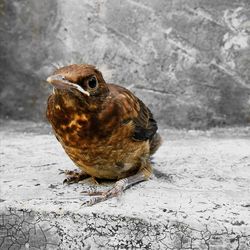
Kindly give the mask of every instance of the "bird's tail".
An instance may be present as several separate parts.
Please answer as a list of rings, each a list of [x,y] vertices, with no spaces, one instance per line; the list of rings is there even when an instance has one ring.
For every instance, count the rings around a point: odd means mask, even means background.
[[[153,155],[158,149],[161,145],[162,143],[162,139],[159,133],[156,133],[150,141],[150,155]]]

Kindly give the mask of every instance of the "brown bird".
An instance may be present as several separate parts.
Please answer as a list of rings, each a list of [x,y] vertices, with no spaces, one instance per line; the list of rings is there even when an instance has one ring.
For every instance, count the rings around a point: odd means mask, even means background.
[[[68,183],[77,182],[87,177],[92,177],[100,179],[116,180],[114,187],[107,191],[90,193],[88,195],[96,195],[87,203],[90,205],[116,196],[130,186],[139,182],[146,180],[151,176],[152,170],[150,159],[150,155],[154,154],[161,144],[161,138],[157,132],[157,124],[151,112],[139,98],[125,88],[114,84],[107,84],[103,78],[102,73],[93,66],[85,64],[73,64],[56,70],[47,80],[54,88],[53,94],[48,98],[47,117],[53,128],[55,134],[65,151],[74,163],[79,167],[81,171],[66,171]]]

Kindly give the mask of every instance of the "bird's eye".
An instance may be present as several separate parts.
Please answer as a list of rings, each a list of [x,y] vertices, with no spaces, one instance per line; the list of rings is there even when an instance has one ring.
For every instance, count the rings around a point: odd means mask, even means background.
[[[98,85],[98,81],[97,81],[96,77],[92,76],[94,77],[91,77],[88,81],[88,87],[91,89],[96,89]]]

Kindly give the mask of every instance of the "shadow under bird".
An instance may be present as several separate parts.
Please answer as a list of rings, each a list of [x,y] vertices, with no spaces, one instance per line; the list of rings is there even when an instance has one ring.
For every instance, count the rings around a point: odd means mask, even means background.
[[[53,128],[56,137],[61,144],[67,154],[75,164],[79,167],[80,171],[64,171],[68,177],[65,181],[69,183],[77,182],[85,178],[90,177],[101,179],[116,180],[114,187],[107,191],[87,193],[92,197],[86,204],[91,205],[119,195],[124,190],[130,186],[142,181],[148,180],[152,173],[152,168],[150,160],[150,156],[155,153],[161,143],[161,138],[157,131],[157,124],[150,111],[143,102],[127,89],[123,87],[113,84],[107,84],[103,78],[102,74],[95,66],[84,64],[73,64],[56,70],[52,76],[48,77],[47,82],[54,86],[53,93],[48,97],[47,113],[47,117]]]

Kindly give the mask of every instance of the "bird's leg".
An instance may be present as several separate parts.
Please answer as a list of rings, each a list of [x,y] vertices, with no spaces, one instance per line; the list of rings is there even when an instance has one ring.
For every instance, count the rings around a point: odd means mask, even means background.
[[[60,174],[65,174],[67,176],[65,180],[64,178],[63,184],[68,183],[66,184],[78,183],[78,182],[87,178],[90,177],[88,174],[83,171],[76,169],[72,170],[59,170],[61,171]]]
[[[148,180],[151,175],[152,171],[151,165],[148,159],[147,159],[146,164],[142,164],[144,165],[135,175],[122,179],[118,180],[115,184],[114,187],[107,191],[99,192],[88,192],[87,195],[90,196],[96,196],[94,197],[89,198],[91,199],[83,203],[83,205],[88,205],[90,206],[95,204],[106,200],[110,198],[119,196],[123,191],[131,186],[143,181]]]

